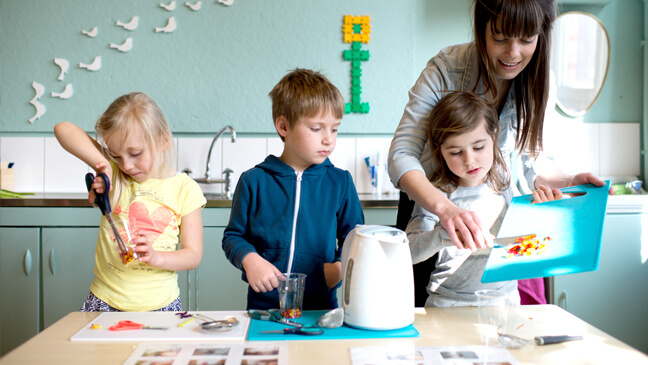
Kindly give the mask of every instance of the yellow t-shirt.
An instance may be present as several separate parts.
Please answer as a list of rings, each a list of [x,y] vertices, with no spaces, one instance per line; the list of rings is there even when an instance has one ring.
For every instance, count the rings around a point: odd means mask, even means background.
[[[150,179],[140,184],[133,180],[128,188],[123,191],[116,207],[112,207],[111,218],[115,221],[135,218],[138,231],[146,233],[155,250],[160,251],[173,251],[178,249],[182,217],[205,206],[206,200],[198,184],[184,173],[167,179]],[[180,296],[176,272],[152,267],[136,260],[127,265],[123,264],[111,235],[112,231],[106,218],[102,216],[95,258],[96,265],[94,271],[95,277],[90,289],[99,298],[111,306],[123,311],[150,311],[164,307]]]

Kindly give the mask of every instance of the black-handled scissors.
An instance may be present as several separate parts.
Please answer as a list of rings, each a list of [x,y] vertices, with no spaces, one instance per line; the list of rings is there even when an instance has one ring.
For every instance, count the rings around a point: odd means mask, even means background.
[[[285,334],[306,335],[304,336],[319,335],[325,332],[320,328],[307,328],[303,327],[301,328],[284,328],[283,330],[265,331],[259,332],[262,334],[266,334],[277,333]]]
[[[305,326],[297,322],[292,321],[282,318],[278,310],[276,309],[262,310],[258,310],[253,309],[246,311],[251,318],[259,320],[271,321],[280,323],[296,327],[302,327]]]
[[[108,217],[111,212],[111,208],[109,198],[110,182],[108,176],[103,172],[96,175],[103,179],[105,184],[104,192],[100,194],[95,191],[95,199],[94,203],[101,211],[103,215]],[[95,177],[92,173],[87,173],[85,176],[85,181],[88,191],[90,191]]]
[[[95,198],[94,205],[98,207],[103,215],[108,221],[116,241],[120,256],[124,264],[130,262],[137,257],[134,253],[130,255],[129,251],[111,217],[111,207],[109,198],[110,182],[108,176],[103,172],[96,175],[104,180],[105,185],[103,193],[98,193],[95,189]],[[91,173],[87,173],[85,176],[85,181],[88,191],[92,190],[92,186],[95,176]]]

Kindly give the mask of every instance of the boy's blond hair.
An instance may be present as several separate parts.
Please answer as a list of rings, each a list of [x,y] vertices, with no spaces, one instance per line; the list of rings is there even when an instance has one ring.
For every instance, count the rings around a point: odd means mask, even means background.
[[[284,117],[288,126],[292,128],[300,118],[317,116],[328,111],[337,118],[341,120],[344,114],[345,106],[344,99],[339,90],[324,76],[320,72],[304,69],[296,69],[291,71],[281,79],[269,94],[272,101],[272,120],[276,122],[279,117]],[[281,137],[283,141],[285,137]]]

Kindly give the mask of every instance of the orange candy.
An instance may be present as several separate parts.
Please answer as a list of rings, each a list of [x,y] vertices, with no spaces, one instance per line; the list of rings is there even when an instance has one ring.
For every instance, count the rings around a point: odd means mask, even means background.
[[[515,256],[529,256],[535,254],[539,254],[545,251],[546,245],[545,241],[554,240],[548,236],[544,238],[541,243],[535,234],[531,235],[525,236],[518,238],[517,243],[507,250],[508,258]]]
[[[292,319],[296,318],[300,318],[302,313],[301,309],[288,309],[290,310],[285,310],[281,312],[281,316],[284,318]]]

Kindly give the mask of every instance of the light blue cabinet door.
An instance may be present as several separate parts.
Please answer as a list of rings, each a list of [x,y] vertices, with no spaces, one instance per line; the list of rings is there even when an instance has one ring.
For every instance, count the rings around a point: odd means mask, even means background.
[[[363,211],[365,218],[365,223],[368,225],[377,225],[392,226],[396,224],[397,208],[365,208]]]
[[[234,267],[226,258],[221,245],[224,228],[220,227],[204,227],[204,250],[202,262],[196,270],[197,276],[197,310],[245,310],[247,299],[247,284],[241,278],[241,271]]]
[[[40,278],[39,265],[40,260],[39,251],[40,228],[10,228],[2,227],[0,233],[0,357],[40,332],[39,331],[39,296]]]
[[[99,228],[86,228],[71,227],[67,228],[42,228],[42,274],[43,328],[46,328],[66,315],[71,312],[79,310],[85,299],[90,292],[90,285],[94,279],[95,253]]]
[[[558,276],[554,277],[553,284],[555,303],[590,324],[628,344],[648,354],[648,312],[646,308],[648,301],[648,236],[648,214],[607,214],[605,220],[598,271]]]

